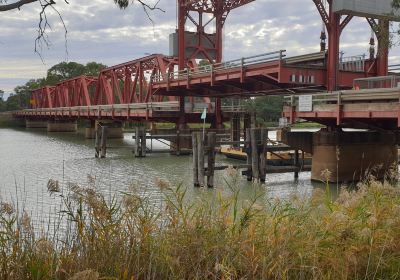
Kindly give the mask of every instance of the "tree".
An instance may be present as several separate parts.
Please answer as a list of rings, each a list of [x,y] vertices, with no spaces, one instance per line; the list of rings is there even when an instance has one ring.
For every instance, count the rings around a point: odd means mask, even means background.
[[[46,0],[42,1],[38,0],[15,0],[17,1],[0,0],[0,12],[2,12],[16,9],[20,10],[22,6],[33,3],[38,2],[42,6],[42,10],[57,3],[53,0]],[[116,4],[122,9],[126,9],[129,5],[134,3],[135,1],[141,4],[146,11],[151,10],[160,9],[157,7],[158,3],[158,2],[154,5],[149,4],[147,0],[132,0],[134,1],[126,0],[113,0],[115,4]],[[69,4],[68,0],[64,0],[65,3]]]
[[[67,28],[61,14],[57,9],[55,0],[0,0],[0,12],[15,10],[20,10],[24,6],[33,3],[38,3],[41,8],[39,13],[38,34],[35,40],[35,46],[34,50],[41,57],[42,44],[49,46],[49,43],[46,34],[47,30],[50,26],[46,12],[50,9],[57,13],[65,31],[65,38],[67,38]],[[152,22],[152,20],[149,14],[149,11],[156,10],[164,11],[158,7],[159,0],[153,5],[149,3],[148,4],[149,0],[113,0],[116,5],[121,9],[125,9],[130,5],[136,2],[141,4],[145,13]],[[63,0],[68,5],[70,0]]]
[[[96,76],[100,73],[100,71],[107,67],[106,65],[99,63],[94,62],[90,62],[85,65],[79,63],[73,62],[62,62],[55,65],[48,70],[45,80],[46,85],[54,85],[58,83],[63,80],[67,80],[81,75]]]
[[[278,123],[280,117],[281,117],[284,100],[283,96],[264,96],[262,97],[255,97],[257,98],[247,100],[245,106],[246,109],[251,112],[255,112],[259,121],[266,123],[271,123],[275,124]]]
[[[94,62],[90,62],[86,64],[85,68],[85,72],[84,74],[88,76],[98,76],[101,71],[102,70],[106,68],[107,68],[107,66],[103,64]]]
[[[10,96],[5,102],[0,97],[0,111],[11,111],[28,108],[30,107],[31,94],[32,90],[40,88],[47,85],[54,85],[58,83],[63,80],[70,79],[78,76],[83,75],[97,76],[101,70],[107,67],[106,65],[99,63],[94,62],[90,62],[85,65],[79,63],[73,62],[63,62],[53,66],[49,69],[45,78],[37,79],[32,79],[23,85],[17,86],[14,90],[15,93]],[[0,95],[2,92],[0,89]]]
[[[0,112],[4,111],[5,105],[5,103],[3,99],[4,91],[2,90],[0,90]]]

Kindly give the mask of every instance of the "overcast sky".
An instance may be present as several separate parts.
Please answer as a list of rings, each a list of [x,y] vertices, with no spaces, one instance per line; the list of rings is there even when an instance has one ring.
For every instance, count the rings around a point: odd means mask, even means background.
[[[25,6],[20,10],[1,13],[0,20],[0,88],[10,93],[15,86],[23,84],[31,78],[44,77],[48,68],[64,60],[85,63],[92,61],[103,63],[109,66],[144,56],[150,53],[159,53],[168,54],[168,36],[176,27],[176,15],[175,0],[161,0],[159,5],[165,12],[152,12],[153,26],[140,6],[136,5],[122,11],[117,8],[112,0],[70,0],[68,5],[59,0],[56,5],[62,15],[68,30],[66,54],[65,41],[62,25],[55,12],[49,10],[48,15],[52,29],[48,34],[51,45],[42,51],[44,64],[34,50],[34,42],[37,31],[39,7],[38,3]],[[312,0],[291,0],[287,1],[277,0],[256,0],[256,1],[233,11],[229,16],[225,26],[224,45],[224,60],[228,60],[282,49],[286,49],[289,56],[319,51],[319,37],[321,29],[321,20]],[[357,18],[348,25],[342,36],[341,47],[346,56],[367,53],[370,34],[370,29],[365,19]],[[400,63],[400,48],[394,47],[390,54],[390,63]]]

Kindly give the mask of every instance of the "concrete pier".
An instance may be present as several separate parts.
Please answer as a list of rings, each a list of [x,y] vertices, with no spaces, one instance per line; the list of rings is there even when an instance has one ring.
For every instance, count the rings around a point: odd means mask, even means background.
[[[75,120],[72,121],[68,120],[69,121],[61,120],[57,120],[53,121],[53,120],[47,122],[47,131],[50,132],[76,132],[77,130],[77,121]]]
[[[379,179],[383,178],[391,168],[397,168],[398,156],[396,135],[394,133],[376,132],[355,132],[331,131],[321,130],[313,135],[312,180],[335,182],[343,182],[360,181],[370,174]]]
[[[85,138],[88,139],[95,139],[96,135],[96,128],[97,122],[92,120],[89,120],[85,122]]]
[[[26,119],[25,122],[25,127],[29,129],[46,128],[47,128],[47,121],[45,120],[32,120]]]
[[[123,122],[102,120],[98,121],[98,120],[94,121],[92,120],[87,122],[85,129],[85,138],[88,139],[94,139],[96,134],[96,130],[98,126],[98,124],[102,125],[106,125],[108,127],[107,132],[107,138],[110,139],[119,139],[124,137],[123,132]]]

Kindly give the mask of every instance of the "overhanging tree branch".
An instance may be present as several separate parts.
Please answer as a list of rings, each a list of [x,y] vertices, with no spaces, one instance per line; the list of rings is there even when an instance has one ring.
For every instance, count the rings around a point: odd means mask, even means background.
[[[28,4],[39,1],[37,0],[21,0],[13,3],[0,5],[0,12],[8,11],[11,10],[15,9],[19,9],[24,5]],[[6,3],[6,1],[2,1],[0,0],[0,4],[2,3]]]

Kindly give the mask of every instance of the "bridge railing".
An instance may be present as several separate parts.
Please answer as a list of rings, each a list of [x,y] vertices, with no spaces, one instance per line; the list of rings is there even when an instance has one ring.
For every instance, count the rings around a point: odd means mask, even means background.
[[[339,69],[343,71],[362,72],[366,71],[365,70],[365,55],[356,55],[358,56],[353,56],[341,58],[340,62],[339,63]]]
[[[353,88],[356,89],[367,89],[388,88],[396,88],[400,87],[400,76],[392,75],[388,76],[384,76],[365,78],[355,79],[353,83]]]
[[[400,71],[400,64],[396,64],[392,65],[389,65],[388,67],[388,71],[390,72],[399,73]]]
[[[151,80],[151,81],[156,83],[164,81],[173,80],[185,79],[191,77],[228,70],[234,68],[246,67],[249,66],[262,63],[278,60],[282,60],[286,55],[286,50],[281,50],[262,54],[233,60],[224,62],[207,65],[202,66],[194,69],[188,69],[171,72],[164,74],[154,75]]]
[[[331,93],[321,93],[309,95],[301,95],[285,96],[285,106],[289,106],[301,112],[311,112],[314,106],[327,104],[331,105],[333,104],[340,105],[348,103],[363,103],[373,101],[378,102],[380,101],[385,102],[389,102],[398,101],[400,97],[399,89],[395,88],[381,88],[377,89],[353,90],[340,91]]]
[[[151,109],[154,111],[179,111],[179,101],[172,101],[170,102],[159,102],[139,103],[123,104],[105,105],[85,106],[65,107],[49,108],[27,109],[22,111],[27,112],[38,112],[42,113],[49,112],[84,112],[91,111],[96,112],[100,110],[105,112],[109,111],[118,110],[147,110]]]

